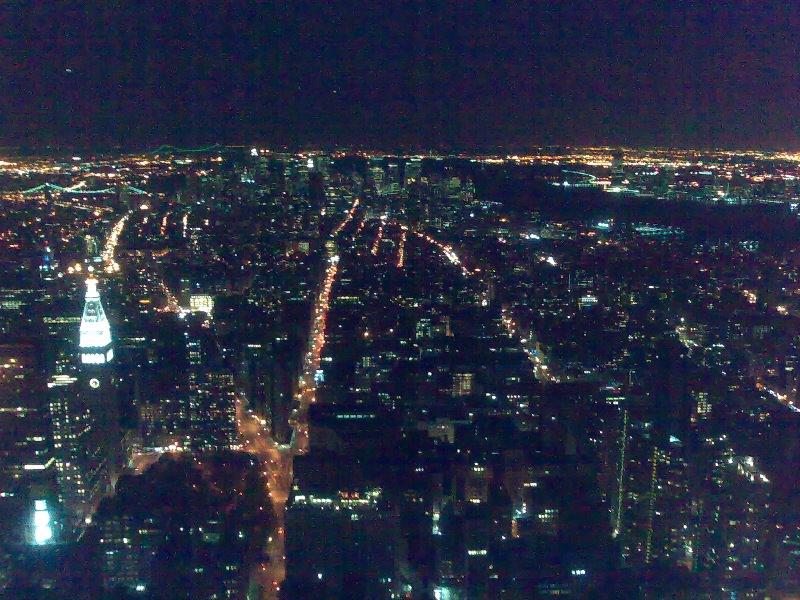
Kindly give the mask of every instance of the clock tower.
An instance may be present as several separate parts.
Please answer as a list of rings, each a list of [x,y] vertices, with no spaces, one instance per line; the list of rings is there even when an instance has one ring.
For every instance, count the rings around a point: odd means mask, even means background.
[[[103,308],[96,280],[91,276],[86,283],[85,303],[80,328],[79,348],[81,361],[80,392],[89,417],[90,432],[87,440],[88,452],[94,475],[94,488],[88,496],[99,498],[109,490],[122,457],[117,393],[114,372],[114,353],[110,325]]]

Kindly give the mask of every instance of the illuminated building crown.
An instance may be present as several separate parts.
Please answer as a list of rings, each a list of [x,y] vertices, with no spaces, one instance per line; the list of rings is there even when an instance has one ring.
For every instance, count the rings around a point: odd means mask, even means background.
[[[88,278],[83,314],[80,327],[80,338],[79,345],[81,353],[81,362],[85,364],[105,364],[113,359],[113,353],[110,326],[103,309],[97,286],[97,280],[93,278]]]

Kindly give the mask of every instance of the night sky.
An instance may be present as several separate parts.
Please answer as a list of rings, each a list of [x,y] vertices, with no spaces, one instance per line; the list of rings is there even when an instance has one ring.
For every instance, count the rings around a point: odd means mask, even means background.
[[[796,2],[726,1],[614,2],[567,0],[540,2],[486,0],[256,1],[64,1],[5,1],[0,8],[0,144],[116,145],[191,144],[211,141],[302,145],[319,144],[461,148],[550,144],[589,144],[800,148],[800,11]]]

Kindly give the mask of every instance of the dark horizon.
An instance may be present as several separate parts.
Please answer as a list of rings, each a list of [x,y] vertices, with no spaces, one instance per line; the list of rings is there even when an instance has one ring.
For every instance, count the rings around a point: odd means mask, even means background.
[[[800,18],[791,2],[763,6],[746,0],[711,6],[702,3],[640,2],[505,3],[426,0],[381,4],[350,0],[331,5],[306,2],[232,2],[122,3],[6,3],[0,12],[5,64],[0,101],[0,145],[82,147],[198,145],[211,139],[225,144],[258,139],[269,145],[440,148],[571,146],[785,149],[800,148],[800,130],[794,118],[800,82],[796,71]]]
[[[152,142],[139,142],[129,145],[93,142],[80,144],[27,143],[0,145],[0,156],[51,156],[77,154],[85,156],[160,154],[169,153],[170,147],[173,154],[213,152],[216,148],[230,150],[238,148],[247,153],[252,147],[274,153],[300,154],[308,152],[337,153],[352,157],[362,154],[382,155],[387,157],[398,156],[423,156],[453,158],[472,156],[521,156],[563,152],[566,157],[573,151],[605,149],[609,151],[682,153],[691,152],[705,154],[726,153],[736,155],[746,155],[750,153],[773,154],[800,154],[800,148],[768,148],[721,146],[616,145],[610,144],[578,145],[574,144],[506,145],[459,147],[440,145],[427,147],[407,145],[377,144],[338,144],[334,141],[319,144],[307,143],[290,144],[284,143],[271,144],[257,140],[233,140],[229,142],[208,141],[202,140],[193,144],[156,141]]]

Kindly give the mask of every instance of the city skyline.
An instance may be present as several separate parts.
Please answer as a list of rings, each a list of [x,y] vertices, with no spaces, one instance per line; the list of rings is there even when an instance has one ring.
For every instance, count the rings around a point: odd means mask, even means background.
[[[98,600],[130,594],[149,600],[180,597],[280,600],[310,598],[522,599],[559,595],[577,598],[726,598],[759,594],[788,599],[800,589],[800,525],[790,504],[796,488],[800,282],[800,156],[790,153],[573,148],[522,155],[419,156],[316,151],[296,153],[265,148],[216,145],[197,149],[166,147],[144,153],[8,155],[0,163],[0,414],[0,591],[13,595]]]
[[[24,600],[531,600],[796,600],[800,595],[800,298],[800,127],[795,116],[800,89],[800,12],[794,2],[407,0],[125,1],[0,2],[0,597]]]

